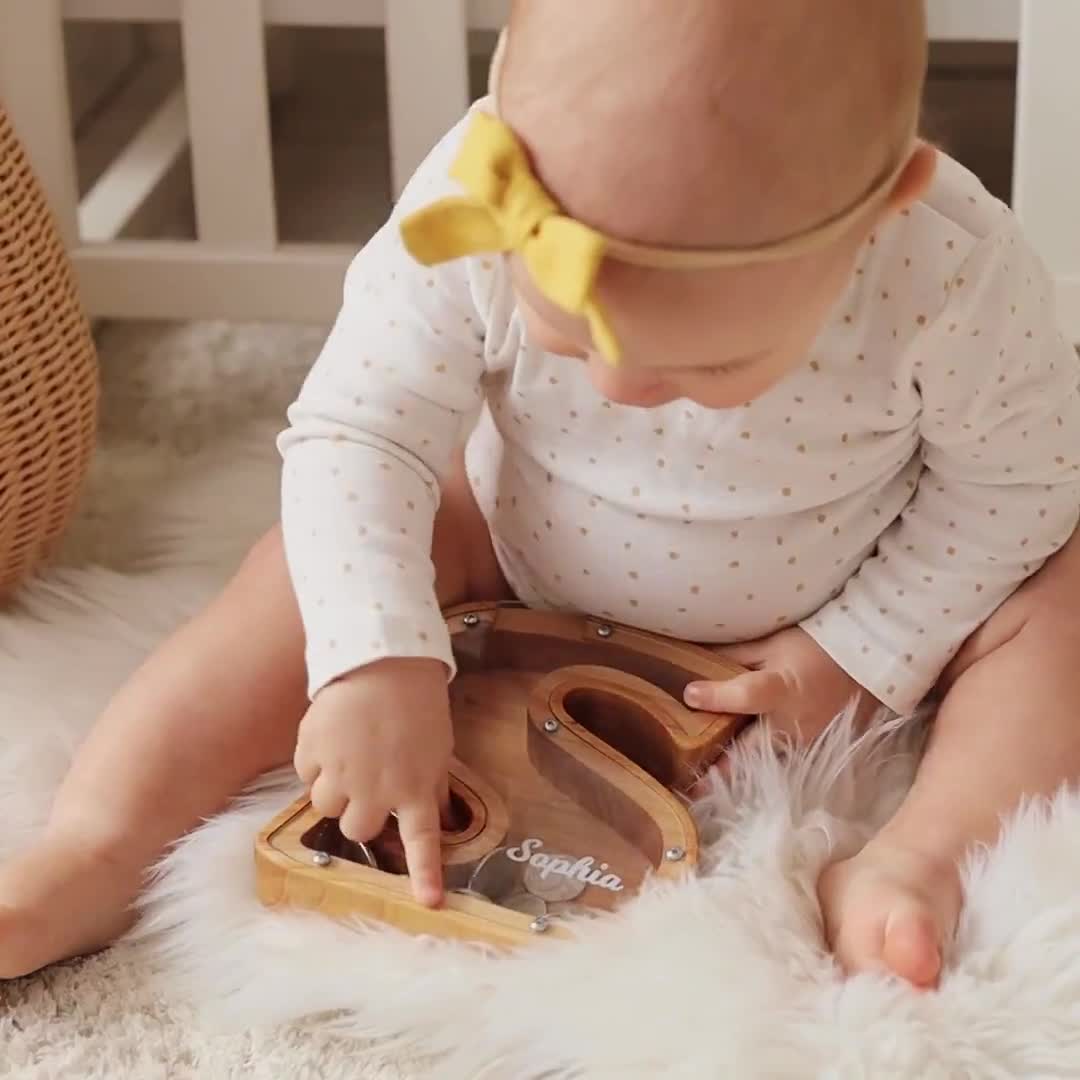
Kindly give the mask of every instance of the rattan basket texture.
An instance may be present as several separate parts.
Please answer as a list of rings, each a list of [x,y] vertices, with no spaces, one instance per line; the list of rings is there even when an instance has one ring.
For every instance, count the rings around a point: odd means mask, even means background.
[[[0,102],[0,599],[43,560],[70,520],[95,443],[98,394],[98,363],[89,327],[80,305],[69,261],[41,189]]]

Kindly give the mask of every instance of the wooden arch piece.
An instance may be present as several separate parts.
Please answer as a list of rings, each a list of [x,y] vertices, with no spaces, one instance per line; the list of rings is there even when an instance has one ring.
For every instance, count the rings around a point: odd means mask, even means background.
[[[432,911],[413,901],[395,821],[367,846],[351,843],[304,798],[283,811],[259,834],[255,850],[259,899],[269,906],[288,905],[385,922],[406,931],[510,947],[544,934],[561,935],[574,919],[614,909],[652,877],[674,878],[696,870],[699,839],[684,794],[736,735],[740,720],[688,711],[681,696],[689,681],[729,679],[741,670],[704,648],[584,617],[530,611],[515,605],[492,604],[456,609],[446,613],[459,671],[450,688],[456,750],[451,769],[452,825],[443,835],[443,864],[449,893],[444,907]]]

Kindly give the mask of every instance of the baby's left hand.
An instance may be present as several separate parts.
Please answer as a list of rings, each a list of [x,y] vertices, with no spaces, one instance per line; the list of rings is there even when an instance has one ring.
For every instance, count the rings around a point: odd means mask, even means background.
[[[685,697],[688,706],[702,711],[761,717],[763,722],[750,730],[747,738],[781,738],[796,743],[808,743],[822,733],[836,717],[858,697],[857,720],[866,721],[884,706],[849,675],[801,628],[793,627],[758,641],[715,649],[720,655],[752,670],[728,681],[692,683],[687,689]]]

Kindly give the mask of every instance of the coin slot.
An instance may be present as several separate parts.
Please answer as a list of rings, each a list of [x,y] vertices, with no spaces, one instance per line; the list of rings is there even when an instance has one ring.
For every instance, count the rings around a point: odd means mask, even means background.
[[[364,846],[351,841],[342,833],[337,819],[324,818],[302,835],[301,842],[308,849],[327,853],[333,857],[364,865],[370,865]],[[407,871],[404,849],[396,818],[390,817],[381,834],[365,846],[374,856],[378,868],[389,873],[404,875]],[[452,838],[468,831],[473,823],[473,813],[467,801],[455,792],[451,792],[449,812],[443,824],[444,838]]]
[[[676,750],[668,733],[651,709],[620,694],[595,687],[585,687],[569,691],[563,700],[563,706],[568,716],[586,730],[612,747],[666,787],[674,785],[678,772]]]
[[[324,852],[332,857],[364,865],[371,865],[362,846],[346,838],[340,830],[337,819],[323,818],[301,836],[301,843],[311,851]]]

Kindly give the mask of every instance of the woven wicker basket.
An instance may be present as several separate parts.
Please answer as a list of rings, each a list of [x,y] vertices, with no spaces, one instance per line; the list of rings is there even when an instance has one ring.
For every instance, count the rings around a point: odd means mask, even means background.
[[[0,597],[38,565],[68,523],[93,449],[97,421],[98,367],[92,337],[77,296],[71,268],[45,199],[6,114],[0,104]]]

